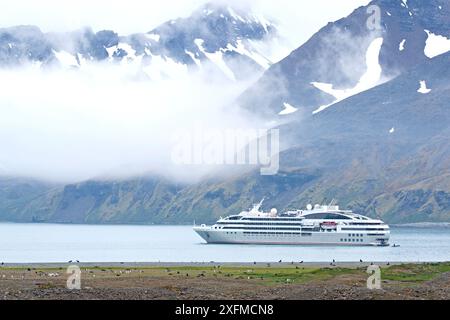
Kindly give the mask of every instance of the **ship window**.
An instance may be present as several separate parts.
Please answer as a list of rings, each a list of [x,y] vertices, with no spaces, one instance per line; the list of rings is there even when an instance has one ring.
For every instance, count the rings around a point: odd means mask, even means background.
[[[346,219],[348,220],[352,219],[348,217],[340,214],[330,213],[318,213],[314,214],[311,214],[306,216],[305,218],[308,219],[323,219],[338,220],[342,220]]]

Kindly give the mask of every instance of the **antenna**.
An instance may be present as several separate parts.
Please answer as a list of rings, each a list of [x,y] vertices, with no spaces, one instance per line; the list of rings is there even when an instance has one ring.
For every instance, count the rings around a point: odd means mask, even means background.
[[[334,205],[336,201],[334,198],[333,198],[330,203],[329,205],[330,207]]]
[[[258,210],[260,209],[262,205],[265,200],[265,197],[263,197],[261,201],[260,200],[259,204],[257,204],[255,208]]]
[[[254,206],[250,212],[253,213],[258,213],[265,199],[265,197],[263,197],[263,198],[259,203],[254,205]]]

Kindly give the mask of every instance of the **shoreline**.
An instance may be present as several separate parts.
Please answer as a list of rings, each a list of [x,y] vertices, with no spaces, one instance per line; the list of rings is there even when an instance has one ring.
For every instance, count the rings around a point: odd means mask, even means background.
[[[450,222],[440,222],[442,223],[434,222],[416,222],[418,223],[414,223],[394,224],[390,224],[390,227],[399,228],[433,228],[450,229]]]
[[[374,261],[352,262],[339,261],[331,262],[298,262],[258,262],[254,263],[246,262],[191,262],[187,263],[183,262],[96,262],[74,262],[70,263],[66,262],[54,263],[4,263],[0,266],[0,270],[3,268],[26,269],[26,268],[47,269],[66,268],[69,266],[77,266],[81,268],[130,268],[134,269],[145,268],[163,268],[167,267],[178,268],[194,268],[199,267],[212,268],[217,266],[233,268],[239,268],[243,267],[248,268],[264,268],[269,266],[276,268],[286,268],[300,266],[310,268],[326,268],[333,267],[354,269],[369,266],[373,264],[382,267],[404,265],[420,265],[433,264],[450,263],[450,261],[410,262],[406,261],[402,262],[378,262]]]
[[[65,268],[71,264],[8,264],[0,267],[0,299],[7,300],[280,300],[372,300],[376,299],[403,300],[450,300],[450,263],[380,264],[381,290],[370,290],[367,285],[370,274],[369,263],[352,263],[338,262],[331,266],[327,263],[270,263],[249,264],[235,263],[222,264],[214,263],[197,263],[188,265],[183,263],[127,263],[79,264],[79,287],[72,291],[67,285],[74,272]]]

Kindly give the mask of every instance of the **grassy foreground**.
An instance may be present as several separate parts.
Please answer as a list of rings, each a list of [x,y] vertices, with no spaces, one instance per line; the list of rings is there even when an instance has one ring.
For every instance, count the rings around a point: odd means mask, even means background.
[[[81,266],[81,290],[67,290],[66,285],[67,277],[66,266],[50,267],[0,267],[0,299],[450,299],[450,263],[428,263],[426,264],[401,264],[381,267],[382,290],[369,290],[366,285],[368,274],[366,265],[343,266],[335,265],[327,267],[321,266],[306,266],[299,264],[216,265],[183,265],[134,267],[120,266],[111,267],[103,266]]]

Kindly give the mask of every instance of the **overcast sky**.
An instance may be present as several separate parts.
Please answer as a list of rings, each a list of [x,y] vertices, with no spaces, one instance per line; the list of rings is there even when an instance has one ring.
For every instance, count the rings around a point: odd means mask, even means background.
[[[198,7],[207,2],[212,2],[207,0],[63,0],[0,0],[1,4],[0,13],[0,27],[28,24],[37,25],[44,31],[66,31],[89,25],[95,30],[112,29],[121,34],[149,31],[162,22],[182,16],[187,16]],[[240,4],[246,2],[256,11],[272,17],[282,22],[287,32],[286,36],[297,44],[303,42],[316,31],[328,22],[336,20],[347,15],[358,6],[367,4],[369,0],[263,0],[219,0],[222,2]]]

